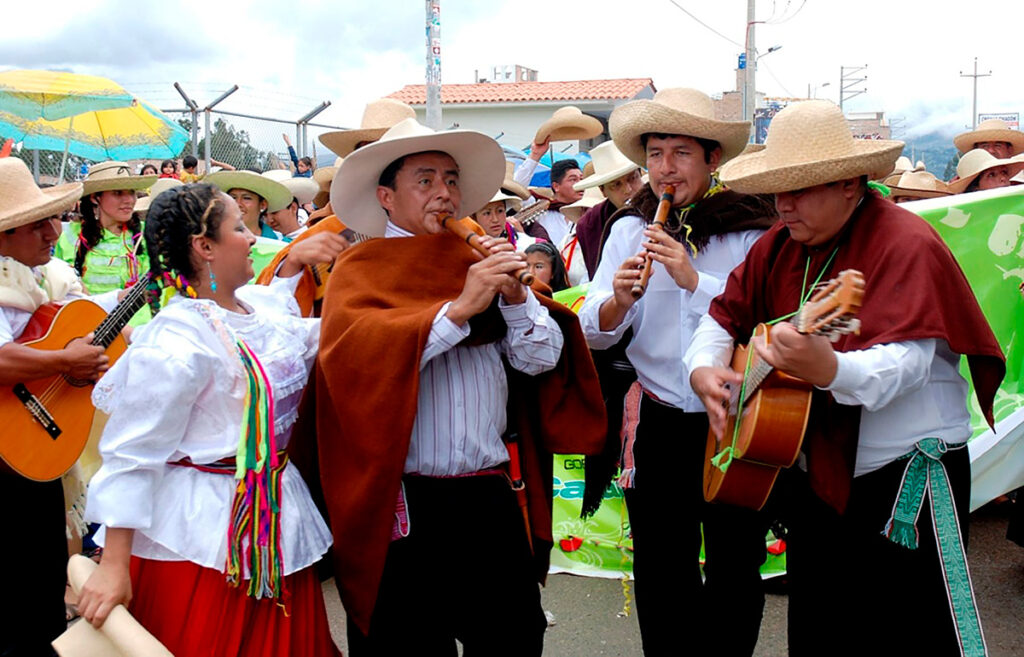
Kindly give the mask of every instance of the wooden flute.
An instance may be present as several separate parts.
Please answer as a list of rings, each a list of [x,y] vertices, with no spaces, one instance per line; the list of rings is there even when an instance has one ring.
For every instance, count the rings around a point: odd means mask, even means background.
[[[667,185],[664,190],[659,203],[655,217],[650,227],[653,230],[662,230],[667,220],[671,207],[674,195],[675,189],[674,185]],[[640,278],[631,289],[631,294],[634,299],[640,299],[645,293],[651,273],[653,260],[649,251],[644,263]]]
[[[483,233],[479,226],[470,219],[458,219],[447,213],[438,214],[438,220],[442,227],[451,232],[462,239],[484,257],[491,255],[490,250],[482,245],[481,240]],[[514,274],[520,283],[529,287],[534,283],[534,276],[526,266]],[[481,232],[476,231],[472,226],[476,226]]]

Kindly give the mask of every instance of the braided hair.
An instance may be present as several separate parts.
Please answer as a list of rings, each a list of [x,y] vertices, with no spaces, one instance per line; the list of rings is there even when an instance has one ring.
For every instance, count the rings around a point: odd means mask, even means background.
[[[218,189],[209,183],[193,183],[166,190],[153,200],[148,211],[145,229],[145,239],[150,259],[151,279],[172,285],[185,295],[192,289],[188,281],[195,279],[197,272],[192,257],[192,236],[215,236],[224,217],[225,203]]]
[[[89,196],[80,206],[81,222],[80,236],[76,245],[75,258],[73,266],[77,274],[82,277],[85,271],[85,259],[87,255],[102,239],[103,229],[97,211],[97,203],[93,201],[102,191]],[[131,244],[135,244],[139,241],[143,229],[140,213],[133,213],[125,228],[131,235]],[[140,244],[138,254],[146,253],[144,245]]]

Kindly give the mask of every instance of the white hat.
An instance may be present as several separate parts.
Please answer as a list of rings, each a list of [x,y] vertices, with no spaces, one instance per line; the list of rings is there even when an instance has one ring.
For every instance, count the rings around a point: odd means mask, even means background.
[[[276,212],[288,206],[291,202],[293,195],[291,191],[281,183],[251,171],[243,170],[222,170],[206,175],[203,181],[214,185],[226,193],[233,189],[244,189],[257,194],[267,202],[267,212]]]
[[[613,141],[606,141],[595,147],[590,152],[594,173],[585,178],[573,186],[574,190],[579,191],[606,184],[624,176],[638,169],[638,165],[623,155]]]
[[[1021,131],[1012,129],[1005,121],[995,118],[983,121],[973,130],[959,134],[954,139],[954,144],[960,153],[965,153],[975,148],[975,144],[986,142],[1007,142],[1011,144],[1012,150],[1011,156],[1024,152],[1024,135]]]
[[[610,131],[616,145],[623,154],[639,166],[646,166],[646,154],[642,139],[643,134],[657,133],[687,136],[717,141],[722,148],[721,164],[740,154],[749,140],[750,122],[721,121],[715,118],[713,103],[709,96],[695,89],[681,88],[671,88],[658,91],[652,99],[642,99],[629,102],[613,110],[609,120]]]
[[[400,122],[382,135],[378,141],[358,149],[345,158],[332,182],[330,200],[336,215],[356,232],[373,237],[384,236],[388,216],[378,201],[376,192],[381,174],[392,163],[405,156],[428,151],[438,151],[446,153],[454,159],[459,169],[459,187],[461,194],[461,207],[457,209],[461,216],[469,215],[486,205],[501,186],[505,172],[505,158],[500,145],[492,138],[479,132],[467,130],[455,130],[436,132],[411,118]]]
[[[362,142],[372,142],[377,140],[389,129],[401,121],[411,118],[415,118],[415,112],[407,103],[391,98],[381,98],[366,104],[359,129],[336,131],[325,133],[320,136],[320,141],[339,156],[346,157],[355,150],[357,145]]]
[[[576,223],[586,211],[605,200],[605,197],[598,187],[589,187],[584,192],[583,196],[575,202],[561,207],[560,210],[571,222]]]
[[[305,204],[311,202],[320,190],[320,186],[316,181],[309,177],[303,177],[293,176],[289,170],[285,169],[273,169],[260,174],[284,185],[292,194],[300,206]]]
[[[137,199],[133,211],[145,214],[148,210],[154,198],[166,190],[183,185],[181,180],[173,178],[160,178],[149,187],[149,192],[147,196]]]
[[[722,166],[720,172],[721,182],[735,191],[743,193],[778,193],[796,190],[864,175],[873,180],[881,179],[891,171],[904,146],[903,142],[889,140],[855,139],[841,110],[834,103],[824,100],[809,100],[788,105],[776,114],[768,130],[763,150],[738,157]]]

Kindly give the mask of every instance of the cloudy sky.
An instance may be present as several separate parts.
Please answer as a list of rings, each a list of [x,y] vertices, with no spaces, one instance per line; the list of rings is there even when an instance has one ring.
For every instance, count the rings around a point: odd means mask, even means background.
[[[0,45],[0,68],[47,68],[109,76],[160,108],[184,106],[171,84],[178,80],[201,106],[235,83],[243,88],[221,108],[291,119],[298,118],[327,98],[334,105],[317,120],[346,127],[358,124],[365,102],[424,79],[424,3],[420,0],[296,0],[289,2],[218,0],[141,3],[137,0],[50,0],[42,5],[18,1],[5,8],[5,36]],[[818,97],[838,100],[840,65],[867,65],[867,93],[847,102],[848,111],[886,111],[890,116],[905,117],[907,136],[937,130],[955,133],[971,123],[971,80],[958,75],[971,72],[975,55],[980,69],[993,75],[979,80],[979,112],[1024,111],[1024,56],[1016,49],[1024,23],[1024,1],[994,0],[983,2],[860,0],[758,0],[755,36],[760,54],[757,89],[773,96],[806,96],[809,84]],[[711,94],[735,88],[736,57],[742,50],[747,3],[740,0],[567,0],[442,0],[443,82],[466,83],[496,64],[520,64],[539,70],[541,81],[652,76],[656,87],[693,86]],[[772,45],[782,49],[764,55]]]

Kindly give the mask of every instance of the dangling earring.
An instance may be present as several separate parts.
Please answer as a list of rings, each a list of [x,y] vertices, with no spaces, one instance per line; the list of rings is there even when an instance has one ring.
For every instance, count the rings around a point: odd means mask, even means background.
[[[211,293],[216,293],[217,289],[217,285],[214,274],[211,267],[209,271],[210,285]]]

